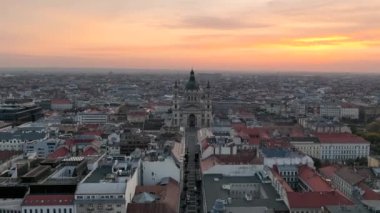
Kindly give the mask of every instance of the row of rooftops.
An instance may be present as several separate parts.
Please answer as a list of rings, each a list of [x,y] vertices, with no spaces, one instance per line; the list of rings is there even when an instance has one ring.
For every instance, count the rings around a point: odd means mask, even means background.
[[[42,127],[16,127],[18,128],[13,128],[9,130],[4,131],[0,131],[0,142],[3,141],[15,140],[26,141],[31,141],[44,139],[48,137],[48,131],[46,128]]]

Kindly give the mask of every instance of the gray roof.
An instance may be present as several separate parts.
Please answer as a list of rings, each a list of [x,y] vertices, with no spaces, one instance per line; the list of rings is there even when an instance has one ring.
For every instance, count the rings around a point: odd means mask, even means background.
[[[133,202],[138,203],[149,203],[153,202],[159,198],[159,196],[145,192],[143,192],[141,193],[137,195],[135,195],[134,199],[133,197]]]
[[[77,194],[125,194],[126,188],[126,183],[80,183],[77,188],[76,193]]]
[[[227,190],[222,189],[222,186],[226,184],[237,183],[259,183],[265,192],[267,199],[259,198],[261,199],[253,199],[252,201],[248,201],[244,199],[232,199],[232,203],[225,206],[228,207],[256,207],[260,206],[270,208],[268,209],[283,210],[288,210],[288,209],[283,201],[276,201],[276,199],[280,197],[270,183],[263,183],[255,176],[233,176],[211,175],[204,175],[203,180],[203,188],[207,207],[207,211],[211,210],[215,202],[215,200],[220,199],[227,200],[230,196]],[[217,178],[217,181],[214,179]]]
[[[354,185],[358,183],[364,179],[366,179],[357,174],[351,169],[347,167],[344,167],[340,169],[335,174],[344,180],[351,185]]]
[[[42,139],[46,137],[47,133],[43,131],[43,128],[35,127],[29,127],[27,128],[22,128],[12,132],[0,132],[0,141],[3,140],[10,140],[15,139],[23,141],[27,141],[38,140]]]
[[[350,213],[348,212],[355,213],[369,213],[370,211],[363,206],[361,205],[354,205],[350,206],[342,205],[335,205],[331,206],[325,206],[326,210],[331,213]]]

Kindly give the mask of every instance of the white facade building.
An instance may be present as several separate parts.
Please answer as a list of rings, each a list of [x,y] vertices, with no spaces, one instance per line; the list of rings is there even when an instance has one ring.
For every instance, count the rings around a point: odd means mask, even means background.
[[[45,128],[33,127],[23,127],[21,128],[11,129],[8,131],[4,132],[0,132],[0,151],[6,150],[13,151],[22,151],[25,143],[28,142],[45,140],[47,139],[49,134],[47,132]]]
[[[348,104],[336,105],[335,105],[324,104],[320,105],[320,116],[323,117],[339,118],[354,119],[359,119],[359,108],[357,107],[352,106]]]
[[[98,112],[82,112],[84,113],[80,113],[76,116],[76,120],[81,124],[104,124],[108,122],[108,116],[106,113]]]
[[[292,139],[290,142],[293,146],[303,153],[316,158],[323,160],[338,161],[342,161],[352,159],[368,157],[370,152],[370,143],[362,138],[348,133],[315,133],[316,138],[302,139]]]
[[[134,196],[136,186],[139,185],[140,177],[140,160],[122,157],[112,158],[111,156],[110,161],[103,159],[99,162],[99,166],[84,178],[80,184],[79,182],[75,195],[75,208],[77,213],[101,213],[106,212],[123,213],[127,212],[127,206]]]
[[[341,109],[341,117],[344,118],[355,119],[353,120],[359,119],[359,108],[353,107],[344,107],[344,105]]]
[[[33,141],[24,143],[23,146],[23,151],[24,155],[35,153],[37,157],[41,158],[45,158],[50,154],[56,150],[61,143],[63,143],[63,141],[58,139],[46,139],[48,140]]]
[[[320,105],[320,115],[321,117],[325,117],[340,118],[341,116],[341,107],[337,105],[336,105],[322,104],[324,105]]]

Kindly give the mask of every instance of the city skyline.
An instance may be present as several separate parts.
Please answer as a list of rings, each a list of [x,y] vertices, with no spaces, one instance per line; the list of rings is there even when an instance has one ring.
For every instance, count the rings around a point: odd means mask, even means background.
[[[88,67],[101,68],[105,67],[151,69],[176,69],[185,70],[192,65],[199,70],[235,70],[244,72],[255,71],[273,71],[374,72],[378,72],[380,51],[380,29],[376,22],[379,18],[380,2],[336,1],[327,0],[310,2],[295,0],[282,1],[276,0],[261,0],[252,2],[247,0],[232,1],[178,1],[172,2],[163,0],[153,1],[125,1],[117,0],[110,2],[98,1],[45,1],[39,0],[31,2],[9,1],[2,1],[0,25],[0,67]]]

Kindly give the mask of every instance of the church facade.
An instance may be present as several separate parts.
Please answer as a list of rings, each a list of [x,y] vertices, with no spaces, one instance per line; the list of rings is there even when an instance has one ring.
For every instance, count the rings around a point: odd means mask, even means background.
[[[172,126],[179,126],[189,128],[197,128],[210,127],[213,121],[212,116],[211,89],[208,81],[206,88],[204,89],[200,87],[195,78],[194,70],[192,70],[188,81],[186,84],[184,89],[180,89],[177,81],[175,82],[174,89],[174,93],[172,111]]]

